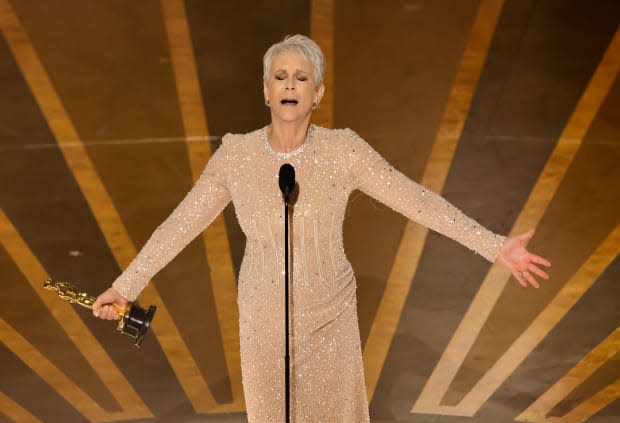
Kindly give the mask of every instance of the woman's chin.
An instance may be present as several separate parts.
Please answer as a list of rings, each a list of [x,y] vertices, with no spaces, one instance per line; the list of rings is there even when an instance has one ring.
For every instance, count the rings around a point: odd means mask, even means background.
[[[297,110],[293,109],[294,110],[280,110],[272,115],[279,120],[287,122],[301,121],[306,119],[310,114],[311,111],[309,110],[304,113],[304,112],[298,109]]]

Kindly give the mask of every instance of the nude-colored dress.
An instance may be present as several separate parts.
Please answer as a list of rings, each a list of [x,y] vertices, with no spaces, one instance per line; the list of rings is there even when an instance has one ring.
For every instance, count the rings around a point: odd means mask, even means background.
[[[333,130],[312,126],[309,137],[299,149],[287,155],[273,152],[266,141],[263,129],[243,135],[226,135],[194,187],[166,221],[159,226],[134,260],[112,285],[127,299],[134,300],[152,277],[214,220],[231,199],[242,229],[247,238],[245,253],[239,274],[238,297],[242,378],[249,422],[284,422],[284,324],[283,203],[278,184],[278,173],[282,163],[291,163],[295,169],[299,192],[292,216],[291,328],[291,398],[294,422],[369,422],[356,304],[356,283],[352,268],[344,253],[342,230],[347,200],[352,191],[359,189],[408,217],[465,245],[493,262],[505,238],[483,228],[440,197],[412,181],[393,168],[352,130]]]

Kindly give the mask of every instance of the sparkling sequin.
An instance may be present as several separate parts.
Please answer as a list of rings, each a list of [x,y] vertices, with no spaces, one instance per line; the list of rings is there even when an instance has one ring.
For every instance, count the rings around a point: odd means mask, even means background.
[[[353,131],[312,127],[309,139],[301,148],[290,154],[281,155],[267,147],[263,129],[244,135],[226,135],[221,146],[214,154],[194,187],[166,221],[160,225],[128,268],[112,285],[132,301],[152,277],[214,220],[229,201],[233,201],[239,223],[247,238],[246,251],[239,274],[238,297],[241,358],[244,392],[249,422],[279,422],[284,420],[283,387],[284,352],[283,293],[283,205],[277,181],[280,165],[289,162],[295,167],[299,192],[292,213],[291,343],[292,399],[294,422],[369,422],[368,407],[365,390],[356,301],[356,284],[351,266],[344,253],[342,227],[349,195],[359,189],[408,217],[459,242],[493,262],[505,238],[483,228],[440,197],[399,173]]]

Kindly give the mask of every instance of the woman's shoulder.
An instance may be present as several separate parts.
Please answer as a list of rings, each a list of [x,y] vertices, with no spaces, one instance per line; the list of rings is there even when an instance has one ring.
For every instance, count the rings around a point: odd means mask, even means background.
[[[332,129],[316,126],[315,129],[316,138],[323,141],[328,149],[332,150],[334,149],[338,149],[346,152],[359,146],[365,144],[365,142],[361,136],[356,132],[349,128],[338,128]]]
[[[317,125],[313,125],[316,134],[322,137],[333,139],[342,138],[346,139],[357,138],[361,137],[353,130],[349,128],[330,128],[322,127]]]
[[[349,128],[327,128],[315,125],[314,124],[313,133],[313,139],[319,140],[319,143],[324,143],[329,150],[339,147],[347,147],[353,145],[358,144],[362,139],[355,131]]]
[[[260,132],[264,129],[260,128],[247,133],[226,133],[222,138],[222,144],[233,147],[248,143],[249,141],[256,140],[260,138]]]
[[[258,129],[247,133],[226,133],[222,138],[222,148],[229,153],[246,153],[255,149],[260,143],[261,136],[260,133],[263,129]]]

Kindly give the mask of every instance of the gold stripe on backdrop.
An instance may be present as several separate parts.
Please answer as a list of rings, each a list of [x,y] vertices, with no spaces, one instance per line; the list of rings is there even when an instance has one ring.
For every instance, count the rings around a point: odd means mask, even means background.
[[[22,361],[28,365],[37,375],[55,389],[57,393],[61,396],[88,420],[97,422],[152,417],[149,413],[134,412],[137,409],[113,413],[107,412],[67,377],[61,370],[56,367],[40,352],[3,319],[0,318],[0,341]]]
[[[108,413],[90,398],[82,405],[82,401],[86,394],[80,391],[80,395],[75,397],[68,396],[66,400],[78,410],[85,412],[84,416],[97,420],[116,420],[152,417],[151,413],[137,393],[125,378],[120,370],[92,334],[69,303],[58,300],[57,296],[46,292],[42,288],[43,282],[48,276],[42,265],[11,223],[5,214],[0,208],[0,243],[52,315],[103,382],[119,403],[123,411],[119,413]],[[37,372],[54,390],[62,391],[63,386],[55,384],[59,379],[50,376],[50,372]],[[26,360],[25,364],[34,369],[37,364]],[[32,359],[32,355],[25,354],[19,357],[23,359]],[[12,329],[9,333],[15,333]]]
[[[440,402],[472,346],[510,277],[510,271],[495,264],[487,274],[477,294],[452,338],[411,412],[446,414],[472,416],[507,378],[535,347],[536,343],[518,344],[511,346],[505,354],[511,354],[511,362],[506,361],[503,356],[484,376],[457,406],[442,406]],[[620,69],[620,30],[618,30],[579,101],[558,142],[512,229],[510,234],[517,234],[537,226],[548,207],[582,143],[584,137],[603,101],[606,97]],[[565,311],[553,308],[553,315]],[[548,333],[550,326],[544,333]]]
[[[496,386],[498,381],[503,382],[518,366],[530,352],[534,349],[579,300],[583,295],[598,279],[620,252],[620,224],[611,233],[596,249],[575,274],[562,288],[549,304],[532,323],[528,328],[508,349],[502,356],[482,378],[478,383],[479,386]],[[470,399],[466,396],[462,402],[466,402]],[[593,359],[590,353],[589,360]],[[595,358],[601,358],[595,354]],[[576,382],[575,378],[570,381]],[[619,346],[615,345],[617,351]]]
[[[7,0],[0,0],[0,27],[20,69],[52,132],[69,168],[73,174],[120,268],[125,269],[136,254],[136,249],[132,242],[116,208],[94,166],[73,124],[47,74],[24,28]],[[153,329],[176,375],[195,408],[199,409],[212,408],[216,403],[202,375],[154,285],[150,284],[141,294],[145,302],[158,304],[157,325]]]
[[[321,48],[324,54],[326,65],[324,77],[325,91],[324,96],[318,108],[313,113],[312,119],[315,124],[329,128],[332,128],[334,124],[334,70],[335,63],[334,46],[334,0],[313,0],[311,6],[311,37]]]
[[[598,392],[587,400],[580,404],[558,421],[565,423],[574,423],[587,421],[587,419],[595,414],[620,397],[620,379],[617,379],[615,382]],[[614,340],[617,346],[620,341],[617,337]],[[546,420],[548,423],[549,419]]]
[[[482,0],[450,94],[422,179],[421,184],[438,193],[442,191],[454,155],[487,54],[488,50],[504,0]],[[373,398],[380,375],[399,320],[413,280],[428,232],[426,228],[409,221],[406,226],[375,318],[372,325],[364,351],[364,360],[369,401]]]
[[[4,393],[0,391],[0,416],[5,415],[9,419],[15,422],[24,423],[41,423],[43,422],[30,413],[18,403],[14,401]]]
[[[569,394],[585,381],[604,364],[614,357],[620,350],[620,326],[615,331],[589,353],[565,375],[514,420],[538,423],[551,422],[563,422],[568,423],[581,422],[586,420],[620,397],[620,379],[602,389],[591,397],[576,406],[569,412],[561,417],[548,417],[547,414]]]
[[[194,181],[197,180],[212,153],[208,137],[208,125],[197,73],[196,62],[183,0],[162,0],[162,6],[179,101],[186,137],[195,137],[205,140],[200,142],[185,142]],[[237,288],[224,216],[220,214],[203,235],[211,277],[216,309],[233,397],[233,404],[220,404],[215,408],[193,404],[197,411],[210,412],[241,411],[245,409],[241,379],[240,346],[238,324]]]

